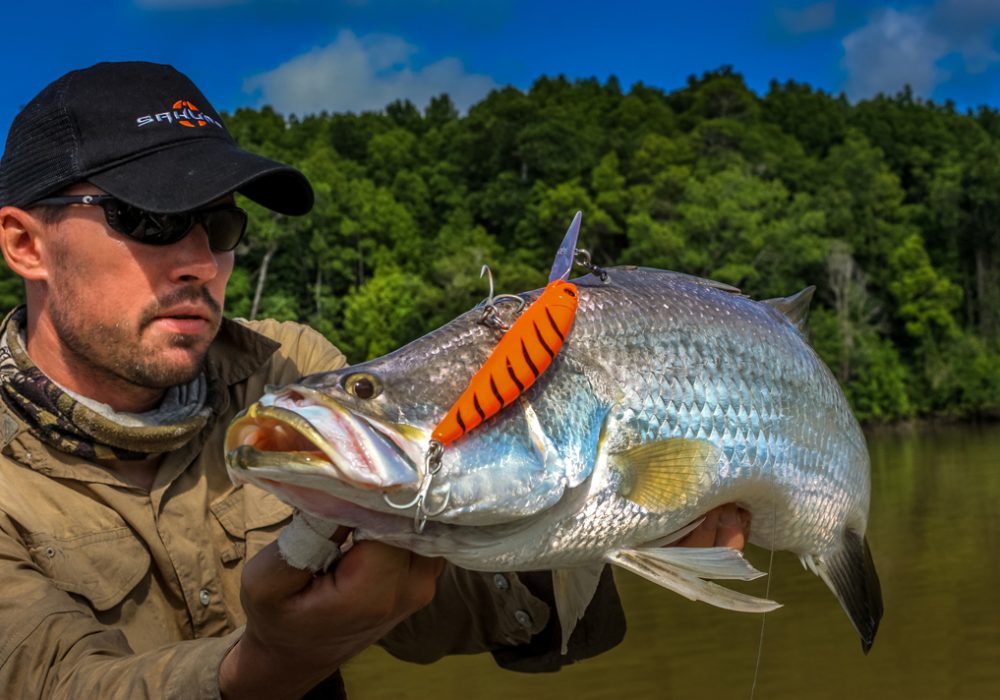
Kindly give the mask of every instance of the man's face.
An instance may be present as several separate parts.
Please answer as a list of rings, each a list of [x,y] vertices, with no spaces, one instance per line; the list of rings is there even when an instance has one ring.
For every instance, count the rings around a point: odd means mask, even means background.
[[[148,389],[160,389],[189,382],[199,374],[206,352],[220,326],[226,286],[234,265],[234,252],[214,253],[200,224],[179,242],[165,246],[154,246],[137,242],[108,228],[102,209],[96,206],[69,206],[59,222],[50,225],[49,245],[48,310],[66,365]],[[97,193],[92,186],[78,186],[70,194]]]

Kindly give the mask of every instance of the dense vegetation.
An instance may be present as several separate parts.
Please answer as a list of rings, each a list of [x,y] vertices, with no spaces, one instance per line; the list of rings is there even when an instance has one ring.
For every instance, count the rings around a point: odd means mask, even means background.
[[[395,102],[379,113],[284,117],[269,109],[236,111],[227,122],[241,145],[299,166],[314,183],[318,201],[312,214],[298,219],[275,216],[253,205],[250,241],[239,250],[228,302],[229,314],[303,320],[323,331],[357,361],[386,352],[465,311],[486,296],[479,266],[490,264],[500,292],[520,291],[543,285],[555,249],[576,209],[584,210],[582,241],[599,264],[638,263],[705,276],[736,285],[755,298],[785,296],[813,283],[818,287],[810,322],[812,342],[839,378],[860,418],[883,422],[917,415],[991,414],[1000,406],[1000,113],[988,108],[969,114],[914,98],[910,91],[853,104],[800,83],[773,84],[762,98],[749,90],[739,75],[724,67],[669,93],[640,84],[625,92],[617,81],[539,79],[527,93],[510,87],[495,91],[460,117],[447,96],[436,97],[422,112],[409,102]]]

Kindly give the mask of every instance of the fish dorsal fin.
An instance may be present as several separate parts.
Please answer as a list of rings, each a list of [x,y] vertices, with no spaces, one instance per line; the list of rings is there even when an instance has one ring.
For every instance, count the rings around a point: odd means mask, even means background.
[[[561,653],[565,655],[568,650],[569,639],[579,620],[583,617],[600,581],[604,567],[603,563],[597,565],[570,569],[557,569],[552,571],[554,597],[562,631]]]
[[[683,506],[701,493],[708,482],[707,476],[717,471],[721,456],[721,450],[709,441],[683,438],[672,438],[641,445],[613,455],[614,461],[623,476],[621,496],[652,512],[666,512]]]
[[[805,332],[811,302],[816,286],[809,286],[795,294],[787,297],[767,299],[762,302],[775,308],[783,314],[797,327],[800,332]]]
[[[763,574],[747,563],[739,552],[726,548],[704,548],[669,547],[665,548],[647,548],[614,550],[606,555],[606,560],[692,600],[702,601],[721,608],[743,612],[758,613],[770,611],[781,606],[774,601],[752,596],[720,586],[703,579],[710,578],[719,578],[751,580]]]

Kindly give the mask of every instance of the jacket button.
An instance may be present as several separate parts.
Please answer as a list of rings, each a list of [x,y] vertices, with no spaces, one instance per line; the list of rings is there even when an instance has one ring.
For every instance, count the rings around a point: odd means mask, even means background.
[[[523,610],[517,610],[514,615],[515,619],[521,626],[526,628],[530,627],[532,623],[532,619],[530,615],[527,611]]]
[[[210,595],[208,589],[201,589],[199,596],[200,603],[204,606],[208,606],[210,602]]]
[[[509,584],[507,579],[504,575],[500,573],[496,573],[493,578],[493,582],[496,588],[497,589],[503,591],[509,589]]]

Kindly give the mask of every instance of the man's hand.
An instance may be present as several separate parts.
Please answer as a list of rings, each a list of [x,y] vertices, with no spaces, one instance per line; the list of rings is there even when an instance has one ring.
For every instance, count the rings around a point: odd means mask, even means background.
[[[707,513],[704,520],[698,527],[676,543],[677,546],[700,547],[728,547],[743,551],[749,537],[750,529],[750,512],[731,503],[715,508]]]
[[[426,558],[379,542],[362,541],[350,548],[333,571],[318,575],[290,567],[280,556],[274,542],[247,563],[242,576],[242,603],[247,616],[245,633],[221,663],[219,678],[220,692],[227,698],[297,698],[331,674],[344,662],[378,640],[399,622],[430,602],[434,595],[436,580],[443,567],[443,560]]]

